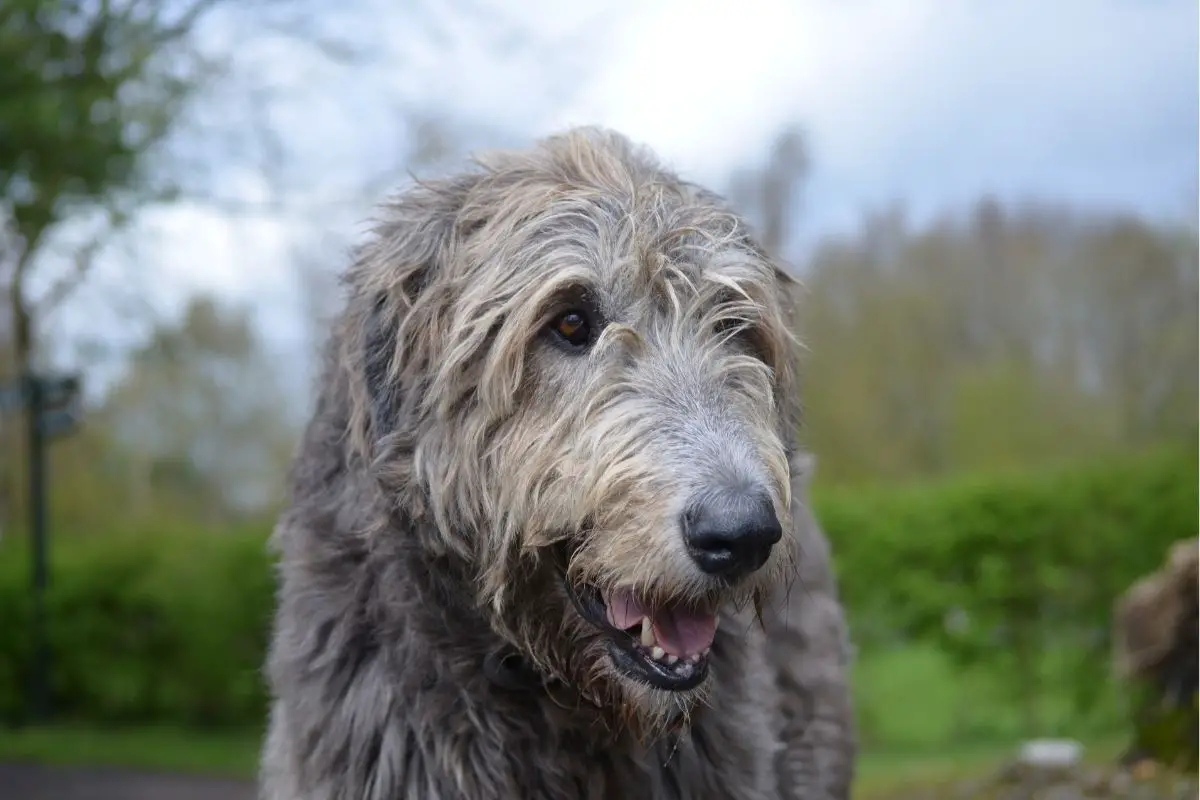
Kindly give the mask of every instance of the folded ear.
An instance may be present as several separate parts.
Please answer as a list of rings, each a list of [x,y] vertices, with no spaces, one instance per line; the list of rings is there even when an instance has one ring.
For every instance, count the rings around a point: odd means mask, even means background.
[[[463,212],[478,175],[465,175],[449,179],[417,183],[380,207],[380,218],[366,243],[359,248],[344,280],[350,292],[342,327],[342,362],[349,371],[352,433],[368,457],[374,457],[383,438],[403,432],[406,420],[418,412],[423,394],[417,383],[433,372],[429,367],[438,362],[439,333],[450,312],[452,279],[463,240],[482,223]]]
[[[399,319],[387,295],[380,293],[376,297],[371,310],[364,322],[362,336],[362,379],[369,411],[369,432],[375,436],[394,430],[397,425],[401,401],[398,382],[392,378],[393,365],[397,358],[397,334]]]

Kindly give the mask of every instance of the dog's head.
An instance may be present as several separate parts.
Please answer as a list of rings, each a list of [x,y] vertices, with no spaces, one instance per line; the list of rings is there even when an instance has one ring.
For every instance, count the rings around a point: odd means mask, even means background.
[[[797,424],[794,377],[799,346],[790,330],[792,279],[761,252],[742,221],[719,198],[666,172],[617,134],[585,128],[545,140],[531,150],[481,158],[479,170],[416,186],[394,199],[348,275],[351,300],[342,337],[352,396],[352,435],[389,499],[429,525],[422,547],[467,560],[474,572],[479,606],[495,630],[542,670],[646,723],[686,713],[707,688],[708,655],[722,607],[752,604],[781,576],[791,558],[789,457]]]

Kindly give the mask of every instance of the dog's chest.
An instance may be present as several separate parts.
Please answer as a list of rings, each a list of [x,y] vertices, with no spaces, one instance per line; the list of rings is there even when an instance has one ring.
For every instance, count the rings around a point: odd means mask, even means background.
[[[773,765],[775,737],[771,730],[737,731],[715,724],[695,726],[671,742],[664,742],[638,759],[639,767],[632,780],[624,782],[620,796],[626,798],[646,798],[652,800],[777,800],[776,775]]]
[[[519,795],[534,800],[780,800],[784,797],[775,763],[779,745],[777,686],[762,654],[763,641],[756,631],[734,648],[714,649],[714,668],[727,677],[707,701],[692,713],[689,725],[648,747],[637,743],[630,733],[611,740],[591,716],[578,717],[548,702],[526,698],[516,706],[499,713],[495,696],[487,706],[505,722],[494,721],[488,728],[523,721],[543,720],[550,724],[533,726],[539,734],[525,738],[534,747],[514,755],[527,787]]]
[[[708,719],[697,720],[691,727],[648,748],[623,735],[618,742],[598,733],[596,726],[525,727],[519,721],[532,722],[536,714],[505,713],[492,717],[485,711],[475,716],[471,726],[451,715],[442,718],[440,727],[460,730],[452,751],[436,752],[449,742],[440,738],[425,766],[439,773],[446,795],[480,800],[511,797],[526,800],[780,800],[775,761],[777,734],[764,717],[747,718],[727,713],[721,718],[719,704],[706,709]],[[498,732],[514,746],[502,749],[494,748],[492,738]]]
[[[627,738],[620,742],[559,738],[560,747],[538,748],[539,752],[521,754],[525,763],[537,763],[543,767],[524,774],[531,783],[522,796],[544,800],[781,800],[775,763],[777,733],[768,726],[746,725],[746,720],[734,720],[709,719],[646,748]],[[560,784],[551,777],[572,774],[571,780]]]

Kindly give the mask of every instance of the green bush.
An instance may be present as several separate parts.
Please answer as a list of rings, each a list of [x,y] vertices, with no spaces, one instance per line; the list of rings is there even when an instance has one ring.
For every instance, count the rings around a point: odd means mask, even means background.
[[[856,641],[866,657],[916,645],[947,659],[949,674],[989,674],[974,685],[1007,694],[1009,714],[1024,715],[1024,727],[1039,725],[1039,715],[1086,714],[1105,691],[1108,662],[1108,625],[1113,598],[1140,575],[1158,566],[1170,541],[1196,534],[1197,468],[1194,452],[1159,452],[1121,462],[1059,472],[967,479],[938,486],[866,490],[826,490],[816,496],[817,512],[835,545],[835,558]],[[95,723],[148,722],[195,725],[261,725],[267,708],[261,670],[273,601],[273,575],[269,565],[265,529],[235,531],[164,530],[54,537],[48,612],[55,708],[61,716]],[[24,712],[31,668],[28,554],[21,536],[0,540],[0,720],[17,721]],[[944,619],[955,608],[966,614],[966,628],[948,630]],[[896,730],[895,719],[880,721],[881,729]]]
[[[261,670],[267,639],[274,591],[264,532],[169,532],[59,538],[52,549],[51,587],[47,599],[48,636],[52,658],[51,680],[55,709],[63,717],[107,723],[159,721],[198,725],[242,724],[260,722],[266,706]],[[16,721],[25,713],[32,661],[27,548],[7,542],[0,546],[0,718]]]
[[[1171,542],[1197,534],[1197,463],[1195,449],[1170,449],[1144,454],[1121,462],[1064,470],[985,478],[973,477],[935,486],[875,490],[829,489],[816,499],[817,512],[833,543],[840,585],[859,647],[867,653],[915,643],[934,645],[964,671],[985,667],[1003,679],[1011,706],[1021,709],[1026,734],[1047,733],[1046,706],[1065,701],[1075,718],[1113,709],[1099,707],[1114,694],[1109,669],[1111,611],[1115,598],[1139,577],[1159,567]]]

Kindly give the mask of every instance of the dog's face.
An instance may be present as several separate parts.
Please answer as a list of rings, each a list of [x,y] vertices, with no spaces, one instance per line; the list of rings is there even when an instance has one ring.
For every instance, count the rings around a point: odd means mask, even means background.
[[[435,523],[438,534],[426,545],[467,557],[477,570],[479,603],[498,631],[541,669],[643,723],[662,724],[688,711],[708,688],[708,658],[721,608],[754,603],[783,573],[791,557],[789,454],[795,423],[793,374],[798,347],[788,328],[790,280],[754,244],[743,223],[714,197],[655,169],[618,139],[575,134],[545,143],[539,151],[500,158],[482,175],[426,186],[399,200],[396,227],[359,260],[357,288],[373,301],[374,323],[364,316],[365,392],[376,467],[388,490]],[[434,233],[414,243],[406,231],[422,225]],[[414,265],[398,277],[394,259]]]

